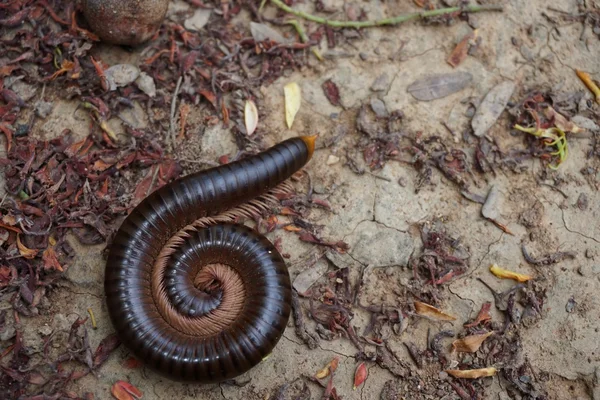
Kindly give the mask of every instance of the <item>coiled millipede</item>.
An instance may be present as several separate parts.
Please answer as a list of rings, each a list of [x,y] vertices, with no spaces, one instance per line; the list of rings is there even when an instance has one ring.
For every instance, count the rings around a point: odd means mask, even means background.
[[[315,136],[305,136],[286,140],[261,153],[227,164],[183,177],[155,191],[134,208],[119,229],[110,248],[105,273],[105,291],[109,316],[123,344],[148,367],[174,380],[203,383],[212,383],[230,379],[248,371],[270,354],[283,334],[291,312],[291,281],[285,262],[275,247],[264,237],[248,227],[235,223],[239,217],[250,217],[276,204],[276,194],[292,190],[285,181],[304,166],[313,156]]]

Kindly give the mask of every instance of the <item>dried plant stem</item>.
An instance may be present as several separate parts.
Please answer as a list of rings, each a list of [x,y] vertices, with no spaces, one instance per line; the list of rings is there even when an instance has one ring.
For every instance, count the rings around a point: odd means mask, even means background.
[[[580,79],[594,95],[597,103],[600,104],[600,89],[595,83],[592,79],[590,75],[586,72],[580,70],[576,70],[576,74]]]
[[[426,18],[461,12],[471,13],[487,11],[503,11],[503,7],[498,5],[484,5],[476,6],[454,7],[411,13],[403,14],[395,17],[369,21],[342,21],[330,20],[300,11],[294,9],[288,6],[280,0],[269,0],[276,6],[284,11],[304,19],[333,27],[344,28],[363,28],[398,24],[413,20]]]
[[[295,28],[301,39],[303,43],[307,43],[310,41],[304,30],[300,24],[297,20],[291,20],[286,22],[291,25]],[[313,47],[312,49],[311,49],[313,53],[319,60],[319,61],[323,61],[323,58],[320,53],[317,49]]]

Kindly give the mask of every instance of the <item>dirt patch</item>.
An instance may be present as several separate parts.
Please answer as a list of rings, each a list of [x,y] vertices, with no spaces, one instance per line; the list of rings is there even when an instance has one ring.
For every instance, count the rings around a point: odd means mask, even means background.
[[[0,8],[0,131],[8,138],[3,150],[0,252],[0,393],[7,398],[110,398],[118,380],[134,385],[148,398],[347,399],[567,399],[600,399],[599,369],[600,214],[600,108],[574,70],[586,71],[598,79],[599,11],[597,3],[562,0],[550,6],[543,1],[502,1],[503,12],[455,13],[401,25],[360,29],[331,28],[299,18],[311,42],[306,44],[284,20],[288,15],[269,2],[263,10],[254,2],[171,2],[166,20],[154,40],[135,49],[95,43],[74,3],[53,1],[13,1]],[[178,384],[143,367],[117,341],[108,317],[103,284],[106,248],[126,214],[146,195],[180,176],[247,157],[292,136],[319,134],[314,159],[291,180],[297,192],[273,209],[247,222],[272,240],[284,255],[299,296],[297,308],[274,352],[256,367],[232,381],[210,385]],[[367,20],[455,5],[456,1],[406,3],[323,1],[291,4],[294,9],[342,20]],[[133,80],[108,91],[102,72],[119,63],[133,66],[153,82]],[[285,125],[284,85],[297,81],[303,98],[291,130]],[[451,351],[453,341],[493,332],[473,353]],[[259,121],[255,134],[247,136],[243,108],[248,99],[256,103]],[[491,274],[491,264],[532,278],[520,284]],[[492,376],[475,379],[454,378],[451,371],[495,368]],[[455,319],[422,316],[414,304],[424,302]],[[354,375],[360,362],[366,365],[367,379],[354,391]],[[317,380],[314,376],[337,357],[335,372]],[[447,61],[451,53],[459,65],[453,68]],[[254,40],[258,28],[266,40]]]

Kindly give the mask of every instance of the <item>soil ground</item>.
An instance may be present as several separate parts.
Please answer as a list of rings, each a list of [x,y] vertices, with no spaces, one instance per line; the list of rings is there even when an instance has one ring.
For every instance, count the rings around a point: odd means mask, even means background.
[[[319,146],[307,168],[315,193],[330,204],[331,210],[312,208],[308,220],[323,226],[322,236],[332,241],[344,240],[349,246],[348,255],[333,263],[323,256],[315,263],[307,262],[315,253],[315,246],[298,240],[294,234],[280,230],[268,235],[270,239],[281,238],[292,278],[327,281],[327,274],[347,265],[352,281],[364,276],[361,304],[400,305],[412,301],[408,294],[413,271],[409,261],[423,249],[419,227],[439,225],[468,253],[467,271],[440,288],[440,308],[458,319],[443,323],[411,315],[401,335],[390,337],[390,348],[410,369],[410,378],[399,378],[373,361],[367,362],[368,378],[362,386],[353,391],[357,349],[346,336],[322,341],[311,351],[296,333],[292,319],[271,357],[232,383],[205,386],[175,383],[144,368],[130,369],[122,367],[130,353],[121,345],[99,370],[69,386],[75,393],[91,392],[99,399],[111,398],[111,386],[118,380],[127,380],[142,391],[145,399],[275,399],[284,383],[292,384],[281,398],[293,398],[294,387],[307,383],[312,399],[321,399],[324,388],[301,378],[313,375],[335,357],[340,357],[334,381],[337,394],[345,399],[411,398],[460,398],[449,386],[439,389],[447,377],[438,365],[417,368],[403,343],[410,340],[424,350],[429,335],[446,328],[460,332],[463,324],[474,319],[483,303],[495,300],[480,278],[500,292],[511,287],[515,281],[497,279],[488,271],[491,264],[535,277],[546,293],[540,316],[518,330],[522,345],[521,360],[528,360],[534,375],[550,399],[600,399],[600,196],[598,192],[600,157],[587,158],[596,132],[569,136],[569,155],[557,171],[551,171],[538,157],[524,161],[519,172],[504,169],[474,178],[471,191],[485,197],[492,186],[498,189],[497,218],[510,230],[510,235],[482,216],[480,204],[463,198],[458,187],[435,168],[428,184],[420,185],[421,175],[413,165],[392,160],[371,173],[356,174],[348,165],[349,160],[368,170],[361,153],[349,153],[364,135],[355,123],[361,107],[380,99],[386,112],[401,111],[401,131],[406,135],[438,136],[447,146],[464,149],[472,158],[473,147],[464,132],[470,130],[469,106],[477,108],[487,93],[502,81],[514,81],[513,104],[533,90],[580,94],[595,111],[598,107],[575,73],[576,68],[600,78],[600,41],[589,25],[583,35],[581,21],[554,23],[545,16],[562,17],[543,0],[501,0],[503,13],[478,13],[449,25],[408,24],[362,30],[359,35],[329,50],[325,41],[321,44],[322,62],[307,52],[307,65],[259,89],[259,129],[269,145],[297,135],[319,134],[321,144],[342,133],[342,138],[329,147]],[[72,239],[77,256],[60,283],[47,294],[51,305],[34,318],[20,318],[27,345],[42,347],[42,335],[51,330],[66,336],[74,320],[93,309],[98,329],[87,329],[92,349],[113,330],[106,311],[103,288],[104,265],[103,245],[85,246]],[[238,149],[231,131],[220,123],[204,126],[207,106],[192,104],[185,150],[177,156],[185,160],[215,160],[222,155],[234,156]],[[458,71],[472,73],[472,83],[454,94],[427,102],[416,99],[406,90],[411,83],[428,75]],[[51,113],[33,129],[33,134],[49,140],[67,128],[85,138],[90,121],[75,114],[76,103],[57,98]],[[416,10],[413,2],[325,0],[324,7],[338,10],[363,9],[370,20]],[[513,134],[510,115],[505,111],[487,133],[501,151],[508,153],[525,136]],[[107,64],[140,64],[143,48],[132,51],[109,45],[96,45],[92,55]],[[285,126],[283,86],[296,81],[302,89],[302,103],[292,129]],[[454,69],[445,60],[460,40],[475,27],[481,40],[478,48]],[[510,391],[503,377],[483,378],[484,399],[530,398]],[[575,258],[544,266],[533,266],[524,260],[522,245],[535,257],[558,251],[576,252]],[[370,314],[356,307],[351,324],[360,335],[369,322]],[[331,105],[321,86],[330,79],[339,89],[340,105]],[[576,0],[561,0],[552,3],[552,8],[573,14],[580,13]],[[132,114],[143,128],[149,125],[147,111],[138,106]],[[190,4],[175,1],[182,13],[171,18],[182,21],[189,17]],[[308,302],[301,300],[308,332],[315,332],[315,324],[307,313]],[[385,393],[384,387],[389,380],[398,385],[398,398]],[[492,319],[501,327],[507,317],[492,306]],[[181,161],[185,172],[204,168],[196,163]],[[117,117],[110,122],[121,138],[125,134]],[[238,24],[249,24],[251,15],[243,13],[235,19]],[[294,7],[314,12],[312,1]],[[297,183],[300,193],[309,189],[306,179]],[[415,377],[422,385],[414,389]],[[581,173],[592,168],[593,175]]]

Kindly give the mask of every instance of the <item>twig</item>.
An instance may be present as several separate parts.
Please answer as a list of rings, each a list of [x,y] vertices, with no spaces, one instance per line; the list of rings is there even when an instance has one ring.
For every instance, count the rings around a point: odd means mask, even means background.
[[[174,147],[176,142],[175,131],[175,123],[176,103],[177,97],[179,93],[183,77],[184,76],[180,76],[177,82],[176,86],[175,91],[172,98],[170,118],[170,134],[171,144],[170,142],[171,147]]]
[[[444,8],[440,9],[427,11],[403,14],[395,17],[368,21],[344,21],[330,20],[300,11],[294,9],[288,6],[282,0],[270,0],[273,4],[284,11],[304,19],[333,27],[344,28],[363,28],[398,24],[413,20],[433,17],[460,12],[472,13],[486,11],[503,11],[503,7],[498,5],[488,5]]]
[[[286,22],[291,25],[295,28],[301,39],[303,43],[307,43],[310,41],[304,30],[300,24],[297,20],[291,20]],[[313,53],[317,58],[319,61],[323,61],[323,58],[318,49],[314,48],[311,49]]]

